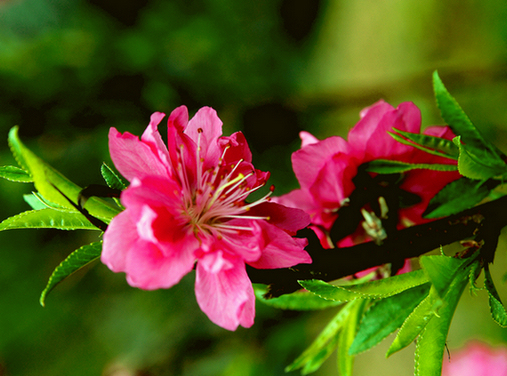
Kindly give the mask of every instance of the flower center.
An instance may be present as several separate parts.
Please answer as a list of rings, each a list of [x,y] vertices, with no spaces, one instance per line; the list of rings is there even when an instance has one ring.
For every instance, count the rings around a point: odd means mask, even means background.
[[[256,220],[270,220],[265,216],[250,216],[246,214],[251,208],[265,202],[269,201],[272,190],[261,198],[251,203],[245,201],[248,195],[264,186],[265,182],[258,179],[252,187],[251,178],[255,179],[256,173],[250,165],[242,159],[230,166],[230,171],[228,171],[224,157],[231,146],[225,146],[216,166],[205,170],[204,165],[205,159],[202,155],[201,137],[202,129],[198,129],[198,134],[196,154],[196,175],[192,183],[189,178],[189,174],[184,163],[184,149],[183,145],[179,149],[181,161],[178,167],[178,174],[183,188],[183,215],[188,218],[188,222],[197,237],[208,236],[210,235],[222,239],[225,234],[236,234],[241,231],[252,231],[251,227],[246,223],[230,223],[233,219]]]

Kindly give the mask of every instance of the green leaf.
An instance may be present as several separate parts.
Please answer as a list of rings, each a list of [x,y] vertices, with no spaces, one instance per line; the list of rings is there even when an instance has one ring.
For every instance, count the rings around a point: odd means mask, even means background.
[[[33,182],[33,180],[31,176],[24,170],[20,168],[13,166],[0,166],[0,177],[1,177],[14,182],[22,182],[26,183]]]
[[[267,290],[266,285],[254,285],[254,289],[256,297],[265,304],[279,309],[300,310],[304,311],[309,310],[319,310],[331,307],[335,307],[342,304],[342,302],[327,300],[321,298],[313,293],[302,291],[298,291],[291,294],[286,294],[276,298],[267,299],[263,297]]]
[[[23,195],[23,199],[28,203],[33,210],[37,210],[46,209],[47,207],[45,203],[44,203],[32,192],[31,194],[27,194]]]
[[[458,263],[448,260],[453,258],[445,256],[423,256],[421,261],[421,265],[427,268],[426,272],[431,276],[433,284],[428,295],[414,310],[407,318],[401,327],[395,339],[391,345],[386,355],[389,356],[407,346],[415,340],[431,322],[434,327],[433,320],[448,319],[447,315],[452,316],[456,305],[469,278],[469,274],[474,260],[477,256],[462,260],[456,259]],[[445,276],[438,275],[438,272],[452,274],[452,279]],[[442,347],[442,351],[445,344],[445,338]],[[440,355],[440,362],[443,360]],[[430,333],[429,329],[426,333]]]
[[[454,280],[445,299],[446,304],[439,309],[438,316],[433,316],[419,336],[416,347],[415,360],[415,376],[441,375],[442,363],[443,355],[447,336],[450,324],[456,308],[464,289],[468,282],[468,277],[471,266],[459,271]]]
[[[49,228],[65,230],[87,229],[98,230],[98,228],[91,224],[83,215],[78,212],[62,211],[46,208],[46,209],[27,211],[6,219],[0,223],[0,231],[14,229],[39,228]]]
[[[24,198],[27,203],[35,210],[43,209],[48,208],[57,210],[62,211],[69,211],[69,209],[60,206],[56,204],[52,203],[48,201],[42,196],[37,192],[32,192],[32,193],[28,195],[24,195]]]
[[[102,242],[95,242],[81,247],[72,253],[62,262],[59,265],[53,272],[47,284],[40,297],[40,303],[44,308],[45,304],[45,300],[50,291],[51,291],[63,280],[83,267],[89,264],[100,257],[102,249]]]
[[[33,179],[36,188],[45,199],[51,202],[71,210],[75,210],[69,202],[54,188],[56,187],[72,201],[77,203],[77,198],[81,188],[73,183],[53,168],[45,163],[28,149],[21,141],[18,136],[18,127],[13,127],[9,133],[9,145],[19,165],[24,169],[29,172]],[[117,214],[122,210],[107,202],[96,197],[93,197],[88,200],[86,208],[91,215],[108,222]]]
[[[332,320],[328,324],[319,335],[312,343],[295,361],[285,368],[285,372],[289,372],[304,367],[301,374],[305,375],[317,370],[321,365],[329,356],[335,348],[338,341],[337,333],[342,328],[354,307],[356,302],[350,302],[344,306]]]
[[[400,327],[408,316],[423,299],[428,295],[430,288],[430,284],[426,283],[404,291],[391,297],[379,300],[370,307],[363,317],[356,336],[349,350],[349,354],[358,354],[371,348],[377,344],[390,334]]]
[[[477,261],[473,263],[471,267],[469,276],[470,290],[471,293],[475,293],[478,290],[484,289],[482,288],[477,287],[476,282],[483,268],[482,262]]]
[[[339,335],[337,360],[339,375],[342,376],[352,376],[353,366],[355,355],[349,354],[349,349],[355,338],[360,320],[364,312],[364,310],[368,300],[362,300],[358,301],[352,302],[354,304],[345,324]]]
[[[14,126],[9,133],[9,145],[19,165],[29,172],[33,177],[36,188],[44,197],[50,201],[58,204],[69,209],[73,209],[64,197],[61,196],[50,183],[50,182],[57,186],[71,199],[77,196],[81,188],[70,182],[60,174],[47,165],[23,145],[18,136],[18,128]]]
[[[507,313],[504,307],[497,291],[495,287],[488,267],[487,266],[484,268],[485,274],[485,286],[488,292],[489,298],[490,311],[493,319],[496,323],[502,327],[507,327]]]
[[[471,152],[486,163],[491,166],[499,167],[504,164],[501,152],[492,144],[484,139],[479,131],[470,120],[456,101],[449,93],[438,75],[436,70],[433,75],[433,83],[436,101],[441,113],[442,117],[457,136],[461,136],[462,141],[467,145]]]
[[[462,138],[465,143],[477,148],[482,149],[487,144],[477,128],[474,125],[454,98],[450,95],[440,78],[436,70],[433,74],[433,82],[435,97],[443,119],[451,128],[456,135],[462,136]]]
[[[324,362],[328,359],[331,354],[335,349],[339,340],[337,332],[327,343],[316,352],[306,361],[302,367],[301,373],[303,375],[307,375],[314,372],[319,369]],[[286,367],[285,372],[289,372],[293,369]],[[301,367],[297,367],[296,369]]]
[[[127,188],[123,182],[113,170],[104,162],[103,163],[101,167],[101,173],[106,183],[110,188],[114,189],[123,190]]]
[[[475,143],[477,147],[482,147],[482,137],[471,121],[454,98],[450,95],[440,78],[437,71],[434,71],[433,76],[433,86],[438,108],[440,109],[442,117],[451,128],[455,134],[462,135],[467,143]]]
[[[496,160],[489,157],[489,155],[482,153],[478,154],[477,151],[461,143],[461,136],[457,136],[452,141],[459,147],[458,170],[461,175],[471,179],[482,180],[486,180],[490,178],[499,177],[507,173],[507,165],[501,160]]]
[[[412,146],[425,152],[434,155],[457,160],[459,153],[458,149],[451,140],[449,140],[433,136],[417,133],[412,133],[392,128],[397,133],[388,132],[395,140],[407,145]]]
[[[402,325],[390,347],[387,352],[386,357],[387,357],[411,344],[429,322],[431,318],[435,316],[435,311],[437,307],[438,297],[436,290],[432,287],[429,293],[415,308],[408,316]]]
[[[457,171],[457,165],[439,164],[413,164],[397,161],[386,160],[378,159],[379,160],[374,160],[368,163],[366,170],[370,172],[373,172],[381,174],[388,174],[401,173],[416,169],[427,169],[437,171]]]
[[[319,280],[310,280],[298,281],[302,286],[309,291],[319,296],[324,299],[339,301],[348,301],[356,299],[369,298],[375,299],[388,297],[394,295],[411,288],[422,284],[428,282],[428,278],[422,270],[419,270],[374,281],[354,285],[340,286],[333,285]]]
[[[423,218],[436,218],[443,217],[458,213],[474,206],[488,196],[492,189],[499,185],[499,182],[491,180],[486,182],[482,181],[479,182],[463,177],[448,184],[432,198],[426,210],[423,214]]]
[[[472,258],[462,259],[440,255],[432,255],[430,256],[424,256],[420,258],[420,263],[432,284],[433,284],[439,297],[444,299],[450,287],[458,272],[464,268],[462,267],[471,263]]]

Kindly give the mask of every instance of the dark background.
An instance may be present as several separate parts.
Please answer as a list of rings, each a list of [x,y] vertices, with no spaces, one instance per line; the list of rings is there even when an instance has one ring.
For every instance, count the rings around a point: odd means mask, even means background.
[[[507,86],[507,6],[503,0],[396,1],[262,0],[247,2],[228,0],[146,0],[142,1],[58,0],[0,0],[0,134],[5,141],[0,148],[1,165],[14,164],[6,143],[9,128],[19,124],[21,137],[30,148],[80,186],[101,182],[99,171],[102,161],[109,161],[106,136],[110,126],[141,135],[153,111],[169,112],[184,103],[193,114],[203,105],[214,107],[223,121],[225,135],[241,129],[252,147],[256,167],[270,172],[278,195],[298,186],[290,166],[290,153],[299,147],[298,132],[305,129],[322,138],[336,134],[344,136],[357,121],[360,109],[382,98],[395,105],[411,99],[422,109],[424,126],[441,122],[432,96],[431,73],[437,68],[447,87],[486,136],[505,149]],[[195,303],[192,273],[173,289],[148,292],[130,288],[122,275],[115,275],[99,262],[77,274],[51,292],[44,309],[37,300],[53,269],[73,250],[97,238],[93,233],[40,230],[16,230],[0,234],[0,375],[116,375],[187,375],[191,376],[278,375],[310,342],[334,311],[311,313],[283,312],[258,304],[255,327],[230,333],[211,324]],[[507,339],[507,335],[489,319],[486,294],[473,298],[466,292],[447,341],[450,348],[460,347],[469,336],[497,343]],[[357,359],[356,375],[412,374],[413,354],[407,349],[385,361],[385,344]],[[21,195],[33,189],[31,185],[0,181],[0,215],[2,219],[28,209]],[[498,286],[505,269],[504,242],[496,262]],[[337,374],[332,359],[316,375]]]

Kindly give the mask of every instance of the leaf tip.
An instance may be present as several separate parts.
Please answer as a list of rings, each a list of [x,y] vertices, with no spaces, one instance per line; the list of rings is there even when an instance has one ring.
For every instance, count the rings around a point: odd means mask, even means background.
[[[291,365],[293,364],[289,365],[284,368],[284,372],[286,373],[290,372],[294,370],[294,367]]]
[[[40,305],[43,307],[45,307],[45,301],[46,295],[46,291],[43,291],[41,294],[39,301]]]
[[[19,128],[19,126],[15,125],[17,126],[13,126],[9,131],[9,135],[8,133],[9,138],[13,137],[17,137],[18,132]]]
[[[397,349],[393,349],[393,344],[395,343],[393,343],[386,353],[385,357],[386,359],[390,357],[393,354],[398,351]]]

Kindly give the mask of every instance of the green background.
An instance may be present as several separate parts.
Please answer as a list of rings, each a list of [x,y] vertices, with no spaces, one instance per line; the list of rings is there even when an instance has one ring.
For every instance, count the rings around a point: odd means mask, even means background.
[[[297,187],[290,165],[290,153],[299,147],[298,132],[306,129],[321,138],[337,134],[343,136],[357,122],[360,110],[382,98],[395,106],[409,99],[422,109],[424,126],[441,123],[432,95],[431,72],[437,68],[444,83],[487,138],[506,151],[507,95],[507,4],[499,0],[350,1],[286,0],[235,1],[231,0],[141,0],[137,1],[61,0],[0,0],[0,134],[5,141],[0,148],[0,164],[15,164],[7,147],[7,132],[12,126],[19,125],[21,138],[36,153],[81,186],[101,182],[99,170],[102,161],[108,161],[107,133],[110,126],[141,135],[153,111],[169,112],[184,103],[192,114],[205,104],[216,109],[224,124],[224,135],[243,129],[254,153],[255,167],[271,171],[276,195]],[[0,375],[195,375],[278,375],[309,343],[335,311],[304,313],[275,310],[257,303],[256,325],[231,333],[211,324],[197,306],[193,291],[193,273],[172,289],[148,292],[130,288],[121,274],[114,274],[99,262],[80,272],[51,292],[43,309],[37,299],[53,269],[73,250],[96,239],[95,233],[36,230],[16,230],[0,234]],[[495,343],[507,340],[507,333],[490,320],[485,292],[474,298],[465,292],[447,341],[451,352],[472,337]],[[357,358],[355,375],[412,374],[413,348],[384,359],[388,342]],[[0,219],[28,209],[21,194],[30,192],[32,185],[0,181]],[[505,242],[501,242],[493,273],[501,296],[507,301],[505,286],[501,281],[505,268]],[[335,360],[329,360],[315,375],[336,375]]]

